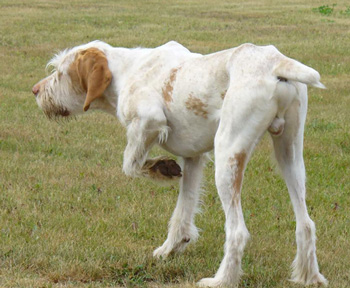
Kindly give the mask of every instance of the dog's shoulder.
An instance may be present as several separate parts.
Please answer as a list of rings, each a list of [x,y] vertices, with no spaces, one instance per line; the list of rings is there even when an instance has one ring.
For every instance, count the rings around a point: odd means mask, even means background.
[[[172,70],[175,69],[181,65],[187,60],[192,58],[197,54],[190,52],[187,48],[180,44],[175,41],[171,41],[152,49],[147,49],[146,53],[144,53],[133,67],[131,76],[127,84],[135,87],[135,83],[138,86],[147,87],[152,86],[150,87],[158,86],[154,83],[163,83],[170,75]],[[135,92],[135,89],[130,89]],[[153,85],[149,84],[153,83]]]
[[[191,53],[190,50],[181,44],[177,42],[172,40],[154,49],[163,50],[180,51],[186,53]]]

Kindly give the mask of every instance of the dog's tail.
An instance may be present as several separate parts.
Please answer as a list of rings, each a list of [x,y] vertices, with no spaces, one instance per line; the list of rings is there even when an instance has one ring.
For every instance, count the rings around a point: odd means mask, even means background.
[[[281,79],[289,80],[294,81],[300,82],[309,85],[323,89],[327,88],[320,82],[320,74],[315,70],[297,61],[287,57],[285,57],[277,64],[274,70],[274,75]]]

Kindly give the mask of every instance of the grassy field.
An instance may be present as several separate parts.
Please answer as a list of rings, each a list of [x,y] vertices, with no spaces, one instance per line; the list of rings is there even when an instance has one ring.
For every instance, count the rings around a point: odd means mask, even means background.
[[[224,217],[214,183],[213,163],[208,164],[205,173],[202,213],[196,217],[196,224],[201,230],[201,237],[195,245],[190,245],[184,253],[163,261],[153,260],[152,251],[166,240],[167,224],[177,199],[178,186],[160,187],[145,179],[130,180],[121,172],[122,154],[126,142],[123,129],[113,117],[100,113],[93,113],[67,123],[49,122],[38,108],[31,92],[32,85],[45,76],[45,65],[56,51],[97,39],[105,41],[115,46],[134,47],[138,46],[153,47],[171,40],[179,41],[193,51],[208,53],[250,42],[257,44],[274,44],[281,52],[318,70],[328,90],[309,89],[309,109],[305,138],[305,159],[308,177],[307,186],[309,212],[316,224],[318,240],[318,257],[321,271],[328,279],[331,287],[349,287],[350,283],[350,72],[350,10],[348,1],[282,1],[191,0],[185,1],[85,0],[0,0],[0,7],[0,223],[0,287],[193,287],[195,282],[204,277],[212,276],[218,267],[223,254],[224,232]],[[294,216],[286,188],[270,160],[271,144],[266,136],[260,144],[247,168],[242,197],[245,218],[251,237],[243,259],[244,276],[239,287],[299,287],[288,281],[292,261],[296,252]],[[164,153],[155,148],[154,154]]]

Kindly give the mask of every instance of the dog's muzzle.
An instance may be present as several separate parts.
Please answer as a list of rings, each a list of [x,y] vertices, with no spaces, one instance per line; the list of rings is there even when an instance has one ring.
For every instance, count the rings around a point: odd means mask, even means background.
[[[68,109],[57,103],[56,102],[45,90],[45,84],[47,80],[48,79],[44,79],[36,84],[32,87],[32,93],[35,95],[38,106],[42,109],[46,116],[50,119],[55,119],[63,117],[67,117],[71,115],[71,114]]]
[[[32,87],[32,93],[36,96],[37,96],[40,90],[40,86],[39,83],[35,85]]]

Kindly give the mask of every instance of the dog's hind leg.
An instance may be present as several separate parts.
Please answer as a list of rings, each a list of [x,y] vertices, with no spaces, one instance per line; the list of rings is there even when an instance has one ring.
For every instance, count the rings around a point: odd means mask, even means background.
[[[291,281],[305,285],[314,284],[327,284],[327,281],[319,271],[316,254],[316,246],[315,225],[308,215],[305,199],[305,170],[303,156],[303,136],[307,105],[306,86],[299,84],[299,90],[300,100],[294,102],[286,113],[285,118],[285,127],[281,136],[277,137],[272,137],[275,151],[276,158],[288,188],[296,219],[296,231],[297,253],[296,257],[293,263],[293,271]]]
[[[165,257],[174,252],[182,252],[190,241],[195,241],[198,237],[198,231],[194,223],[194,217],[197,210],[197,206],[199,198],[200,186],[201,178],[206,156],[202,155],[194,158],[185,158],[183,162],[183,176],[180,182],[180,192],[175,210],[169,223],[169,229],[168,236],[163,245],[155,250],[153,254],[156,257]]]
[[[241,82],[235,87],[230,87],[225,98],[221,116],[220,123],[215,139],[215,179],[217,188],[226,218],[225,227],[226,236],[224,257],[217,272],[213,278],[206,278],[201,280],[198,284],[203,287],[235,287],[238,285],[241,273],[241,262],[245,245],[249,238],[249,233],[245,224],[241,203],[241,188],[243,181],[245,168],[256,145],[273,120],[277,110],[277,106],[274,100],[270,96],[273,90],[260,85],[255,87],[250,83]]]

